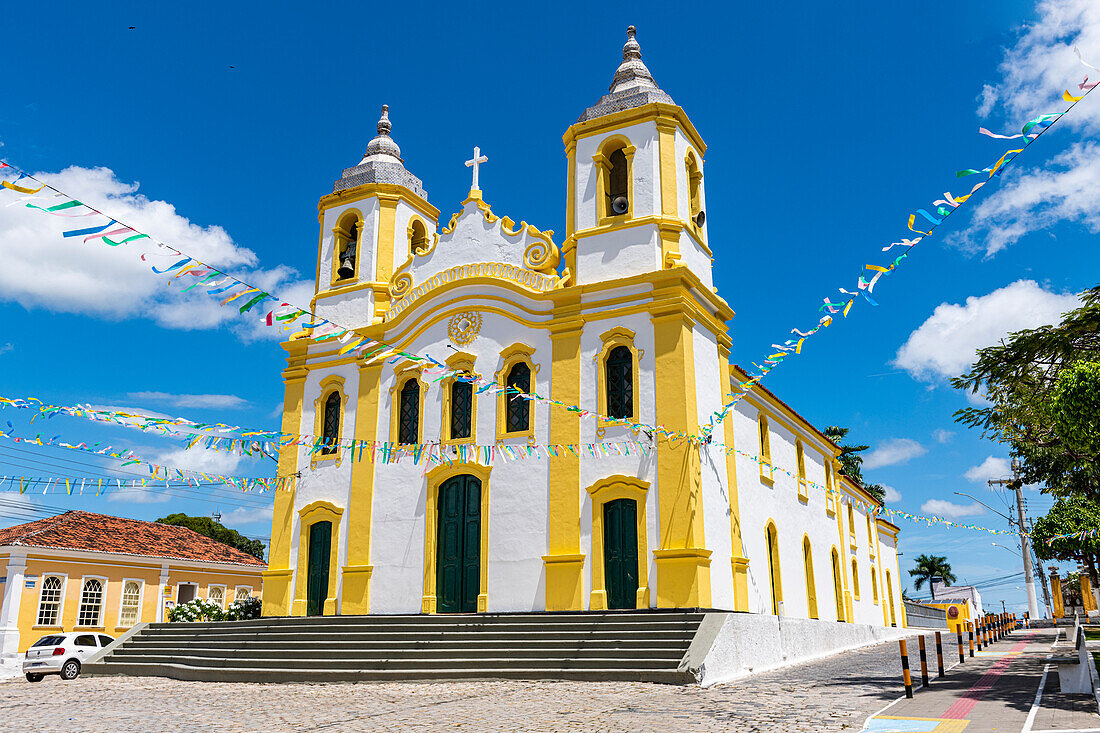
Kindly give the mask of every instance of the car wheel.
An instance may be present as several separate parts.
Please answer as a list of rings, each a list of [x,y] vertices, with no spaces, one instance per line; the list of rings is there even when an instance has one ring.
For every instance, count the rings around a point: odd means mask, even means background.
[[[80,664],[76,659],[72,659],[65,662],[60,672],[60,678],[67,681],[75,679],[80,674]]]
[[[44,675],[39,673],[28,673],[25,675],[28,682],[40,682],[44,677]]]

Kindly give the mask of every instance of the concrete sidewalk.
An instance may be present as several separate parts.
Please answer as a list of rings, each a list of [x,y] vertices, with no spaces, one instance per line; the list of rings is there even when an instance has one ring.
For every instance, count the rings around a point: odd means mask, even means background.
[[[930,687],[922,688],[916,638],[909,641],[909,656],[914,686],[914,699],[901,698],[868,720],[864,730],[868,733],[959,733],[1018,732],[1100,730],[1100,719],[1093,695],[1064,695],[1059,693],[1057,675],[1053,667],[1045,674],[1048,665],[1044,661],[1059,633],[1055,629],[1018,630],[959,665],[956,647],[952,644],[950,657],[945,648],[945,659],[953,659],[956,664],[947,671],[943,679],[937,679],[934,636],[928,637]]]

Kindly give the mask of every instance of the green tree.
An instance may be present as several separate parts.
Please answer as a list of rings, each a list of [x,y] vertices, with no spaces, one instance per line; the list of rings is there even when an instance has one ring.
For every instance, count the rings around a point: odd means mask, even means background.
[[[932,583],[933,578],[942,578],[947,585],[951,585],[956,581],[956,577],[953,573],[950,564],[945,556],[926,555],[922,554],[915,559],[915,567],[908,572],[914,579],[914,588],[919,591],[927,581],[933,598],[935,601],[934,590]]]
[[[956,421],[982,430],[984,436],[1010,445],[1012,454],[1020,460],[1023,481],[1042,484],[1059,497],[1080,494],[1100,498],[1100,365],[1100,285],[1080,294],[1082,306],[1065,314],[1059,324],[1014,332],[1002,343],[979,350],[977,359],[968,372],[951,380],[954,387],[987,396],[990,405],[965,408],[954,413]]]
[[[1100,537],[1088,536],[1080,538],[1068,537],[1053,538],[1062,535],[1100,529],[1100,502],[1085,496],[1074,496],[1057,500],[1048,513],[1036,521],[1031,533],[1032,544],[1036,555],[1042,560],[1052,560],[1083,563],[1095,587],[1098,581],[1097,569],[1100,565]]]
[[[852,480],[859,484],[881,504],[885,501],[885,488],[878,484],[864,484],[861,467],[864,459],[858,454],[868,449],[870,445],[846,445],[841,443],[850,431],[849,427],[829,426],[823,430],[823,434],[840,448],[841,452],[838,458],[841,464],[843,473]]]
[[[195,517],[180,513],[175,513],[155,520],[160,523],[185,527],[199,534],[206,536],[240,550],[263,561],[265,547],[262,542],[245,537],[235,530],[227,528],[209,517]]]

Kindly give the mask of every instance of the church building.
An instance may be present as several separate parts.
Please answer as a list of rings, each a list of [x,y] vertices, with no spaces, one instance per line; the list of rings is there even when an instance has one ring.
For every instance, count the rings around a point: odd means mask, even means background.
[[[308,328],[288,338],[282,431],[317,442],[282,447],[278,475],[298,477],[276,495],[268,571],[263,572],[264,615],[411,614],[706,608],[879,625],[904,625],[896,526],[878,517],[875,499],[840,472],[839,448],[771,391],[757,385],[702,444],[645,429],[656,424],[674,433],[695,434],[747,376],[730,362],[734,311],[713,286],[703,140],[689,118],[649,73],[632,26],[609,90],[564,131],[566,229],[562,237],[493,210],[478,184],[479,150],[470,162],[473,186],[457,213],[442,219],[419,178],[406,167],[385,107],[361,162],[345,171],[321,200],[314,313],[363,337],[432,359],[471,379],[432,375],[430,361],[352,351]]]

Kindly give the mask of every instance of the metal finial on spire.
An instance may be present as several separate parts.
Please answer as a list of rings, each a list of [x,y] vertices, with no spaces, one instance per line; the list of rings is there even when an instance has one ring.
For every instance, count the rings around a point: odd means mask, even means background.
[[[628,39],[623,48],[623,60],[633,58],[641,60],[641,54],[640,45],[636,40],[636,27],[632,25],[627,28],[627,35]]]
[[[381,108],[381,115],[377,125],[377,133],[380,135],[389,135],[392,128],[388,115],[389,106],[384,104]]]

